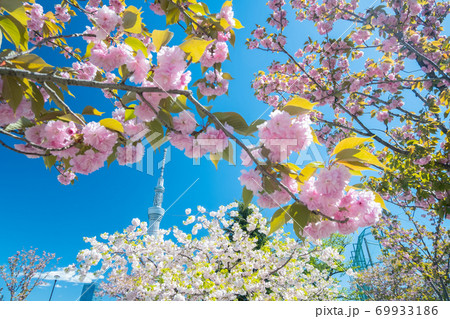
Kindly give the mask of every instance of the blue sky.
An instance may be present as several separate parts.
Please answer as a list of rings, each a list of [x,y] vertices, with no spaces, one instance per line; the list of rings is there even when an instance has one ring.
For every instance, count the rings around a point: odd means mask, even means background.
[[[97,236],[102,233],[119,231],[128,226],[134,217],[147,221],[147,208],[152,205],[154,187],[159,174],[155,171],[163,153],[158,151],[153,154],[153,176],[147,173],[138,170],[134,167],[119,166],[115,163],[88,176],[79,175],[79,181],[72,186],[62,186],[56,179],[57,171],[46,171],[42,159],[31,160],[22,155],[0,148],[0,182],[0,264],[4,264],[7,258],[19,250],[34,247],[53,253],[61,259],[56,267],[63,267],[74,262],[78,251],[89,247],[83,240],[83,236]],[[176,225],[180,226],[185,214],[183,210],[201,205],[211,210],[240,198],[241,188],[238,178],[242,165],[232,166],[222,160],[217,171],[212,163],[203,158],[198,165],[194,165],[192,160],[184,156],[182,152],[172,147],[166,168],[164,204],[166,208],[173,204],[161,223],[161,229]],[[224,71],[229,73],[236,79],[230,82],[229,96],[224,96],[209,104],[202,100],[205,105],[214,104],[214,111],[233,111],[241,113],[249,123],[260,117],[267,119],[270,112],[265,104],[257,101],[250,86],[254,73],[265,68],[275,58],[285,61],[281,55],[276,56],[256,50],[247,50],[244,43],[256,23],[264,24],[270,10],[260,1],[234,1],[235,16],[244,24],[245,28],[237,31],[236,48],[230,48],[231,62],[224,63]],[[67,103],[79,112],[88,104],[110,115],[114,107],[96,90],[73,88],[76,99],[68,98]],[[288,45],[293,51],[306,41],[308,36],[317,34],[308,23],[298,24],[287,31]],[[54,293],[53,300],[75,300],[80,294],[82,285],[60,282]],[[147,13],[143,21],[151,28],[166,29],[163,18]],[[51,286],[39,287],[31,296],[30,300],[47,300],[50,293]],[[62,58],[46,51],[44,57],[51,64],[68,63]],[[222,1],[205,1],[212,11],[219,11]],[[177,36],[171,41],[170,45],[180,44],[184,34],[175,28]],[[147,11],[147,6],[140,1],[127,1],[128,4],[139,3]],[[67,31],[80,30],[78,25],[71,25]],[[46,1],[45,9],[58,1]],[[190,70],[197,74],[200,68],[196,66]]]

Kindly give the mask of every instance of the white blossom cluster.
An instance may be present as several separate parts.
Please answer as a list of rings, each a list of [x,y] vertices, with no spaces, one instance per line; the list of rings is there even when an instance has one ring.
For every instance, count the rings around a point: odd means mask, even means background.
[[[101,286],[103,294],[122,300],[237,300],[244,298],[248,300],[330,300],[338,295],[338,285],[335,279],[329,277],[329,269],[319,270],[311,261],[312,256],[333,267],[335,259],[343,259],[334,249],[317,245],[312,247],[308,244],[298,242],[286,233],[276,232],[260,249],[256,247],[257,238],[252,238],[251,233],[256,230],[263,234],[268,234],[267,221],[256,206],[250,204],[251,214],[247,217],[248,226],[245,230],[229,216],[238,216],[236,209],[238,204],[232,203],[208,214],[203,207],[198,207],[198,215],[190,215],[184,222],[184,225],[193,224],[190,235],[176,227],[171,230],[160,230],[158,236],[147,236],[147,223],[134,219],[131,225],[122,233],[109,234],[105,233],[101,235],[101,242],[95,238],[84,238],[93,247],[80,252],[77,258],[81,274],[85,274],[93,267],[98,268],[96,275],[104,275],[107,279]],[[232,229],[231,235],[226,232],[225,228]],[[203,237],[195,236],[200,230]]]

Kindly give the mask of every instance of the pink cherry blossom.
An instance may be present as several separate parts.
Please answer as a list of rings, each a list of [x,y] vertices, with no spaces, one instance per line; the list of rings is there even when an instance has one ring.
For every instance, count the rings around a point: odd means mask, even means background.
[[[64,185],[69,185],[76,177],[76,175],[71,171],[66,171],[62,173],[57,177],[57,178],[60,183]]]
[[[106,38],[110,33],[112,31],[115,29],[117,25],[121,23],[121,18],[117,15],[115,11],[110,9],[109,7],[105,5],[97,11],[94,15],[94,19],[96,24],[98,28],[96,34],[98,40],[102,40]]]
[[[185,110],[180,113],[178,117],[174,117],[173,120],[173,124],[174,128],[184,134],[190,134],[196,129],[197,125],[194,114],[189,111]]]
[[[145,58],[144,54],[139,50],[134,58],[130,59],[127,64],[127,66],[128,70],[133,73],[132,74],[130,78],[131,81],[135,83],[142,83],[147,77],[148,73],[150,70],[150,63],[147,58]]]
[[[262,190],[262,179],[260,175],[256,170],[252,169],[250,171],[242,170],[241,171],[241,176],[239,177],[239,181],[240,181],[242,186],[244,186],[249,190],[256,194],[257,193]]]
[[[117,133],[113,132],[96,122],[90,122],[84,127],[82,131],[84,143],[93,147],[100,152],[104,153],[108,155],[111,154],[113,148],[116,143],[118,138]]]
[[[78,155],[71,159],[70,162],[72,166],[72,171],[76,173],[87,175],[99,169],[104,166],[104,162],[105,162],[109,154],[98,152],[93,151],[95,150],[87,150],[84,154]]]

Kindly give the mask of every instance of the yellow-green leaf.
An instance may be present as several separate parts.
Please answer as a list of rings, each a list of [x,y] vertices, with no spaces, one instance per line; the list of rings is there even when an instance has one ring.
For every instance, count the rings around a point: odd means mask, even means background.
[[[370,138],[350,137],[343,140],[338,143],[334,149],[330,156],[336,154],[345,149],[351,149],[356,147],[366,142],[373,141],[372,138],[371,138]]]
[[[388,210],[382,197],[376,192],[372,191],[374,193],[375,197],[375,202],[379,203],[383,209]]]
[[[165,46],[172,38],[174,34],[168,30],[153,30],[152,35],[152,41],[155,46],[156,51],[158,52],[162,46]]]
[[[272,217],[270,223],[270,228],[269,235],[270,235],[275,232],[287,223],[291,218],[290,214],[289,216],[289,211],[290,205],[281,208],[276,211]]]
[[[382,168],[386,167],[379,161],[377,157],[370,153],[364,150],[352,149],[345,149],[336,154],[336,159],[338,162],[341,161],[354,162],[354,161],[368,164],[377,166]]]
[[[7,10],[11,16],[15,18],[24,28],[27,26],[27,22],[30,18],[27,15],[24,7],[22,6],[19,7],[13,10]]]
[[[128,6],[126,10],[124,11],[123,16],[123,25],[124,31],[125,31],[138,34],[142,32],[142,23],[141,14],[140,10],[133,6]]]
[[[317,103],[312,103],[309,101],[303,98],[296,97],[291,100],[284,106],[283,110],[287,112],[292,115],[296,115],[309,113]]]
[[[73,122],[77,123],[81,125],[83,125],[83,122],[79,120],[84,118],[83,117],[83,116],[79,114],[75,114],[78,116],[76,116],[72,114],[67,114],[59,116],[58,115],[57,119],[67,122]]]
[[[322,145],[319,141],[314,129],[312,128],[311,127],[311,132],[313,139],[314,143],[319,144],[317,145]]]
[[[194,63],[198,62],[204,53],[206,49],[207,46],[215,40],[210,40],[210,41],[194,37],[187,40],[183,43],[180,46],[181,49],[188,54],[189,54],[192,59]]]
[[[101,116],[105,113],[99,111],[93,107],[91,106],[86,106],[83,111],[82,114],[85,115],[90,115]]]
[[[374,170],[374,169],[361,163],[354,161],[350,162],[344,161],[336,161],[339,163],[344,165],[350,169],[350,170],[357,171],[370,170]]]
[[[210,153],[210,158],[214,165],[217,171],[218,167],[218,162],[220,161],[221,155],[216,153]]]
[[[240,21],[234,18],[235,23],[235,27],[233,28],[237,29],[241,29],[244,28]]]
[[[23,68],[31,71],[48,73],[52,71],[53,67],[45,62],[42,58],[37,55],[33,54],[24,54],[11,61],[13,63]]]
[[[99,124],[111,130],[123,133],[124,131],[124,129],[122,125],[119,121],[116,120],[111,118],[107,118],[100,121],[99,120]]]
[[[28,34],[25,27],[24,27],[17,21],[13,18],[9,16],[0,16],[0,28],[9,42],[13,43],[16,47],[24,50],[28,50]]]
[[[206,11],[205,13],[205,9],[202,5],[198,4],[191,4],[190,6],[189,4],[189,9],[193,11],[193,12],[197,14],[200,13],[202,15],[207,15]]]
[[[232,6],[232,1],[230,0],[229,1],[225,1],[222,6],[222,8],[230,6]]]
[[[125,39],[125,43],[129,45],[136,53],[140,50],[144,55],[147,59],[148,55],[148,52],[146,47],[141,40],[138,39],[133,37],[129,37]]]

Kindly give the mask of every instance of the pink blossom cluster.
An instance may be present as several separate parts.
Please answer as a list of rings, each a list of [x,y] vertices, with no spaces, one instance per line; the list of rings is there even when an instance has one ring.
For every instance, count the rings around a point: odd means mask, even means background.
[[[307,148],[311,144],[312,140],[311,128],[310,127],[311,122],[308,115],[302,115],[291,118],[290,114],[284,111],[276,110],[270,114],[270,120],[258,126],[258,135],[262,144],[270,151],[269,155],[269,159],[274,162],[283,162],[289,157],[292,152],[299,152]]]
[[[129,80],[137,84],[139,83],[143,83],[146,79],[150,70],[150,63],[148,59],[144,56],[143,52],[139,50],[136,55],[136,56],[129,60],[127,64],[128,69],[132,74]]]
[[[359,30],[352,34],[351,38],[356,44],[361,45],[370,38],[371,34],[368,30],[364,30],[360,29]]]
[[[70,160],[70,165],[72,165],[71,170],[76,173],[87,175],[103,167],[105,162],[108,157],[108,154],[94,151],[93,149],[89,149],[82,154],[77,155]]]
[[[163,9],[162,9],[160,4],[158,3],[152,3],[154,4],[150,4],[150,6],[149,6],[152,11],[156,14],[161,16],[165,15],[165,13]]]
[[[199,90],[202,95],[207,96],[219,96],[227,93],[229,84],[227,80],[223,78],[223,73],[216,70],[213,70],[206,73],[205,77],[207,82],[201,82],[197,85]]]
[[[185,155],[190,158],[200,158],[208,153],[215,154],[222,153],[228,146],[229,141],[227,135],[222,131],[212,126],[208,126],[205,131],[199,134],[195,137],[191,135],[172,132],[168,134],[171,144],[178,149],[185,151]],[[193,119],[189,119],[187,115],[183,117],[187,121],[187,125],[178,122],[181,128],[193,127]],[[233,133],[233,128],[225,124],[225,128],[230,132]],[[181,119],[177,121],[182,121]]]
[[[178,117],[174,117],[173,120],[173,125],[175,130],[179,131],[183,134],[188,135],[192,133],[193,133],[197,126],[197,122],[196,122],[194,114],[189,111],[185,110],[180,113]]]
[[[381,205],[375,201],[375,195],[369,191],[358,191],[351,189],[345,192],[351,176],[348,169],[344,166],[332,166],[334,167],[322,169],[317,178],[311,177],[302,187],[299,198],[311,211],[320,211],[322,214],[341,222],[335,222],[330,220],[326,220],[315,223],[310,223],[305,227],[304,232],[314,239],[327,237],[337,231],[343,234],[349,234],[357,230],[357,228],[370,226],[376,223],[381,217]]]
[[[215,64],[224,62],[227,59],[228,55],[228,47],[226,43],[224,42],[220,42],[216,41],[208,45],[204,53],[200,59],[200,62],[203,67],[207,67],[207,68],[211,67]]]
[[[95,65],[88,61],[89,62],[75,62],[72,64],[72,68],[76,71],[77,71],[77,77],[78,79],[89,80],[93,80],[95,77],[97,73],[98,69]]]
[[[155,85],[167,91],[168,90],[184,89],[188,85],[191,80],[191,72],[186,70],[187,65],[185,52],[177,46],[169,47],[166,46],[161,48],[157,55],[158,65],[154,72],[153,81]]]
[[[103,40],[115,29],[117,25],[121,25],[122,21],[119,15],[115,11],[104,5],[102,8],[98,9],[96,13],[93,15],[96,26],[95,33],[97,37],[97,41]]]
[[[96,150],[109,156],[112,152],[112,150],[117,141],[118,136],[117,133],[113,132],[96,122],[89,122],[82,130],[83,138],[85,144],[91,146],[96,149]]]
[[[221,8],[220,13],[219,12],[216,16],[217,19],[225,19],[229,26],[227,29],[227,30],[235,27],[234,13],[232,7],[233,6],[225,6]]]
[[[71,17],[69,13],[68,12],[68,8],[65,4],[65,6],[60,6],[62,5],[59,4],[55,5],[55,16],[62,22],[66,22],[70,21]]]
[[[123,4],[122,0],[109,0],[109,4],[112,9],[118,14],[119,14],[124,11],[125,7],[124,2]]]
[[[112,114],[114,119],[118,120],[122,125],[123,126],[125,135],[127,135],[129,139],[134,140],[145,135],[146,129],[146,127],[144,123],[138,118],[132,118],[125,121],[125,108],[121,107],[117,107],[113,113]]]
[[[73,139],[74,135],[78,133],[78,128],[74,122],[64,122],[60,120],[55,121],[50,121],[45,124],[30,127],[25,130],[25,138],[29,141],[40,146],[47,148],[54,149],[58,149],[67,147],[73,144]]]
[[[60,183],[64,185],[69,185],[76,177],[76,176],[72,171],[68,170],[63,172],[57,177],[57,178]]]
[[[99,42],[94,45],[91,51],[91,55],[90,60],[94,65],[108,72],[112,71],[124,64],[128,63],[131,59],[131,48],[127,45],[122,43],[116,46],[112,46],[108,47],[104,42]]]
[[[5,126],[9,124],[13,123],[17,121],[22,117],[24,117],[30,120],[33,120],[35,116],[31,108],[31,100],[23,99],[19,104],[15,112],[12,108],[11,108],[9,104],[0,102],[0,126]],[[0,89],[1,87],[3,85],[0,85]]]
[[[29,11],[29,15],[30,19],[27,22],[27,27],[31,32],[30,31],[31,38],[35,38],[35,34],[31,31],[40,32],[41,32],[42,29],[44,25],[45,17],[43,13],[43,8],[40,4],[34,3],[29,6],[31,6],[31,10]]]

